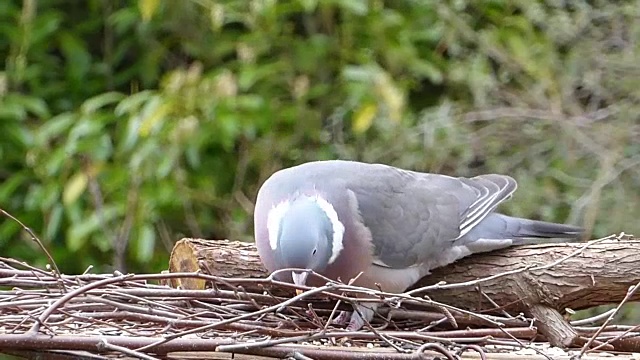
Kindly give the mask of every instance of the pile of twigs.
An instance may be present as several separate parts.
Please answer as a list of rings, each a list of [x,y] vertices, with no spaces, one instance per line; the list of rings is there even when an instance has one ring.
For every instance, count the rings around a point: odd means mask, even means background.
[[[124,274],[119,273],[68,275],[62,274],[49,253],[32,231],[0,208],[0,213],[18,222],[41,248],[51,263],[45,270],[17,260],[0,257],[0,352],[27,357],[43,357],[53,359],[101,359],[126,356],[144,359],[172,358],[176,359],[213,358],[222,353],[255,355],[279,358],[310,359],[422,359],[437,356],[455,360],[469,350],[484,360],[492,352],[510,352],[510,356],[536,354],[551,359],[565,354],[578,358],[595,351],[637,351],[640,347],[640,326],[611,325],[611,321],[622,305],[638,290],[639,284],[629,289],[627,296],[616,308],[589,319],[571,322],[571,326],[585,339],[584,344],[570,352],[548,346],[533,324],[536,320],[522,316],[498,316],[471,312],[433,301],[414,292],[391,294],[327,280],[327,285],[317,288],[305,288],[303,293],[294,296],[294,285],[267,278],[225,278],[200,273]],[[374,321],[358,331],[348,331],[332,324],[339,310],[352,310],[355,303],[383,302]],[[209,290],[184,290],[168,286],[177,278],[199,278],[213,285]]]
[[[367,359],[410,359],[429,358],[436,352],[448,359],[455,359],[461,352],[472,351],[482,359],[491,351],[513,351],[555,358],[564,351],[539,344],[544,340],[533,325],[533,320],[525,317],[493,316],[469,312],[408,294],[388,294],[334,282],[288,297],[271,295],[270,289],[276,287],[293,289],[293,285],[278,282],[272,278],[260,279],[241,279],[221,278],[198,273],[129,274],[100,274],[64,275],[50,269],[40,269],[12,259],[0,258],[0,349],[5,352],[26,356],[49,351],[48,356],[100,354],[98,358],[124,354],[144,359],[167,358],[186,358],[197,352],[219,352],[249,354],[281,358],[346,359],[362,358],[364,351]],[[597,317],[572,323],[573,327],[591,341],[572,353],[580,356],[595,349],[613,351],[612,339],[640,337],[640,326],[613,326],[605,322],[616,309]],[[366,301],[380,301],[388,305],[374,321],[361,330],[349,332],[331,324],[340,309],[352,310],[352,304],[362,300],[363,294],[368,294]],[[179,290],[166,285],[171,278],[197,277],[215,284],[214,288],[206,290]],[[263,292],[248,292],[243,289],[247,284],[262,285]]]

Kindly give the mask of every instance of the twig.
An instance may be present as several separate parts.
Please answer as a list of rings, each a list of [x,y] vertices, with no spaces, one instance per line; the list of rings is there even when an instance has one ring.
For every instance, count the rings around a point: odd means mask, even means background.
[[[120,352],[126,355],[132,356],[140,359],[147,360],[160,360],[160,359],[129,349],[125,347],[110,344],[107,340],[103,339],[98,343],[98,349],[101,350],[105,349]]]
[[[587,351],[591,345],[596,339],[598,336],[604,329],[613,319],[620,309],[633,294],[637,291],[640,286],[640,282],[630,288],[625,297],[618,305],[615,309],[615,311],[611,313],[607,319],[598,330],[592,336],[582,348],[577,358],[580,359]]]
[[[60,275],[61,273],[55,261],[40,239],[38,238],[32,230],[15,217],[4,210],[0,208],[0,213],[8,217],[19,224],[31,237],[33,241],[37,243],[41,250],[44,252],[52,266],[54,267],[54,276],[60,279]],[[63,282],[60,282],[60,287],[61,285],[63,290],[66,289]]]

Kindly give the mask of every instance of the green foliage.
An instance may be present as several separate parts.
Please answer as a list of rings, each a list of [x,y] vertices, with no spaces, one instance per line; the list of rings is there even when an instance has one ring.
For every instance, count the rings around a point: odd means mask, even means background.
[[[310,0],[266,1],[160,0],[70,2],[23,0],[0,4],[0,50],[6,67],[0,73],[0,206],[33,228],[43,238],[64,272],[81,272],[90,264],[102,272],[112,267],[137,271],[164,270],[172,243],[183,236],[252,240],[252,201],[261,182],[276,169],[309,160],[343,158],[386,163],[418,170],[469,176],[486,172],[510,173],[520,182],[520,190],[503,209],[511,214],[585,224],[594,237],[622,231],[640,233],[638,223],[640,176],[640,92],[636,82],[639,27],[634,4],[578,1],[565,6],[522,1],[364,1]],[[0,253],[34,263],[47,261],[13,221],[0,221]]]

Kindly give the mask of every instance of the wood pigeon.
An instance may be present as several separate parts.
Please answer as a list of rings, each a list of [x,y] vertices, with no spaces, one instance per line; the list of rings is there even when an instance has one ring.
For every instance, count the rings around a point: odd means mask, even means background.
[[[404,292],[432,269],[446,265],[471,254],[490,251],[522,244],[533,244],[544,238],[563,239],[579,239],[583,229],[572,226],[512,217],[493,212],[497,206],[510,197],[517,187],[516,180],[506,175],[490,174],[467,178],[409,171],[381,164],[372,164],[350,161],[332,160],[311,162],[278,171],[265,181],[258,192],[254,215],[254,226],[257,249],[264,265],[269,272],[289,268],[310,269],[329,278],[346,282],[356,277],[354,285],[396,293]],[[303,271],[281,272],[281,279],[301,285],[320,286],[326,282]],[[350,317],[349,330],[357,330],[373,317],[375,307],[362,304]],[[338,322],[345,323],[350,314],[342,313]]]

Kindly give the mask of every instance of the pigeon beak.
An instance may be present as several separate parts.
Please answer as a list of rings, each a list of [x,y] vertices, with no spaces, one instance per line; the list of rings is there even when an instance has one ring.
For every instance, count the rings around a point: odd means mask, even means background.
[[[307,272],[292,272],[292,276],[294,284],[299,285],[306,285],[306,281],[308,274]],[[303,291],[299,289],[296,289],[296,294],[298,295],[302,293]]]

